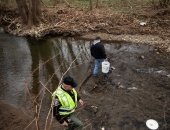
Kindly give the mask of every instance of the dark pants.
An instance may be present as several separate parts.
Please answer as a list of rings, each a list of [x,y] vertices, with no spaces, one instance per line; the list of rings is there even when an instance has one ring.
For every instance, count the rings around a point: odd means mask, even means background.
[[[67,130],[82,130],[83,128],[83,123],[76,117],[74,113],[69,116],[69,117],[71,120],[68,124]]]

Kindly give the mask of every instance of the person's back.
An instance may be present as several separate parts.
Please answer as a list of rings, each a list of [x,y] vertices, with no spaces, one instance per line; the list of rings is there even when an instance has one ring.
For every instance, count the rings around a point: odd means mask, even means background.
[[[101,42],[100,44],[100,37],[96,37],[96,39],[94,41],[92,46],[91,47],[90,52],[91,50],[91,54],[95,59],[95,64],[93,72],[93,75],[96,76],[98,75],[98,69],[102,61],[103,62],[106,58],[107,60],[104,46]]]
[[[98,43],[92,45],[91,50],[91,55],[96,59],[105,59],[106,57],[105,50],[103,44],[102,45],[99,41]]]

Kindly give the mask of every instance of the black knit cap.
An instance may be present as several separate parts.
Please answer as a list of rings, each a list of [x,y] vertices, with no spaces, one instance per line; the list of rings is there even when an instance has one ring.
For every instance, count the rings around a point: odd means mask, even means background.
[[[74,89],[77,85],[77,84],[72,77],[68,76],[63,79],[63,83],[68,84],[66,85],[71,85]]]
[[[100,40],[101,39],[98,35],[95,39],[96,40]]]

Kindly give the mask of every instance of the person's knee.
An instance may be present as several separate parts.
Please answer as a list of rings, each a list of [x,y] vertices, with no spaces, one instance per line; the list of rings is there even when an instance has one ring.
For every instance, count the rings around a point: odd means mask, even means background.
[[[80,120],[79,125],[79,130],[82,130],[83,128],[83,124]]]
[[[80,120],[75,122],[75,126],[77,127],[77,130],[82,130],[83,128],[83,124]]]

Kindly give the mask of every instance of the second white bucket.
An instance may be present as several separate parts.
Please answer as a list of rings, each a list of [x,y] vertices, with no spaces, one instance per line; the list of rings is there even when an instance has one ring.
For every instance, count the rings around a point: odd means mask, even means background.
[[[109,72],[110,64],[108,61],[103,61],[102,64],[102,72],[104,73],[108,73]]]

